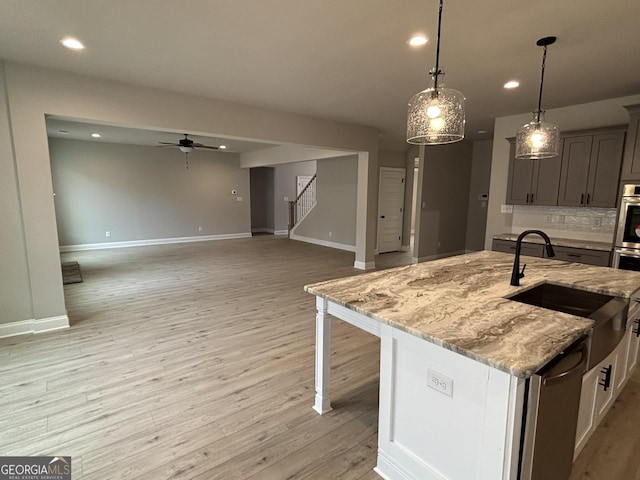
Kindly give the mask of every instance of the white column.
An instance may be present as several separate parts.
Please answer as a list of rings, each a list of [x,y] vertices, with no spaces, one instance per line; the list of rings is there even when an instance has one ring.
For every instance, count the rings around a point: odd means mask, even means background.
[[[320,414],[322,414],[332,410],[330,403],[330,379],[331,357],[331,318],[327,312],[327,300],[318,296],[316,299],[316,344],[315,367],[315,390],[316,388],[315,402],[313,409]]]

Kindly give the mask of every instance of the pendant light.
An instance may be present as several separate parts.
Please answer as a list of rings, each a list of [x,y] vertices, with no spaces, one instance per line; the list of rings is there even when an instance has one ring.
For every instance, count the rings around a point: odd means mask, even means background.
[[[439,63],[441,27],[443,0],[439,0],[438,29],[436,53],[436,66],[429,72],[432,77],[432,86],[418,93],[412,97],[409,103],[407,122],[407,143],[421,145],[432,145],[452,143],[460,141],[464,139],[465,113],[465,99],[463,94],[457,90],[446,88],[439,80],[439,76],[445,74],[440,70]]]
[[[559,154],[560,144],[560,133],[557,125],[544,121],[544,112],[541,107],[547,46],[556,42],[556,36],[551,36],[539,39],[536,44],[543,47],[543,54],[540,87],[537,111],[533,112],[533,120],[519,128],[516,134],[516,150],[515,157],[519,159],[541,159],[554,157]]]

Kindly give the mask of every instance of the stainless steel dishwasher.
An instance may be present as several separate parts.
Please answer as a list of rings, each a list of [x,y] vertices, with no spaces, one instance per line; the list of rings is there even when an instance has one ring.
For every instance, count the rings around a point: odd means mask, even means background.
[[[571,472],[581,391],[582,377],[587,368],[589,353],[589,338],[585,337],[575,343],[529,379],[526,397],[526,409],[523,436],[521,444],[519,480],[564,480],[569,478]]]

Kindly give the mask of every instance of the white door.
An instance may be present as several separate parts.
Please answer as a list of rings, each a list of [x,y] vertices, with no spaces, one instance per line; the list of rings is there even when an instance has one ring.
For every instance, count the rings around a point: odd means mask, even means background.
[[[405,168],[398,168],[383,167],[380,169],[379,192],[378,217],[378,253],[382,253],[400,250],[402,244],[403,216],[405,185]]]

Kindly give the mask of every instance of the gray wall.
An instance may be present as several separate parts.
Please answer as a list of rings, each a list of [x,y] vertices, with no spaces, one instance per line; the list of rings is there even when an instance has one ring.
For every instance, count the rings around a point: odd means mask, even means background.
[[[288,229],[288,201],[283,200],[286,196],[291,201],[295,200],[297,187],[296,178],[299,175],[315,175],[317,167],[317,161],[306,161],[275,165],[275,173],[273,202],[274,208],[275,228],[276,232],[286,232]]]
[[[317,160],[317,184],[316,189],[317,204],[299,225],[295,229],[295,235],[330,243],[346,246],[355,246],[356,238],[356,206],[358,179],[358,160],[357,155],[337,158]]]
[[[268,143],[285,144],[300,144],[323,148],[363,152],[362,172],[368,173],[367,165],[377,168],[379,132],[372,128],[331,121],[159,89],[140,86],[0,60],[4,75],[1,87],[10,107],[11,115],[2,107],[2,121],[9,127],[0,129],[3,138],[8,131],[10,138],[0,146],[3,180],[11,183],[1,190],[8,196],[8,202],[0,211],[0,221],[3,226],[3,251],[0,286],[11,285],[8,290],[3,288],[0,322],[5,323],[17,320],[57,321],[66,317],[48,145],[45,119],[48,114],[114,125],[173,131],[190,131],[198,134],[251,139]],[[359,230],[355,261],[362,263],[372,257],[375,234],[369,226],[375,219],[375,191],[365,183],[361,189],[364,193],[358,204],[363,218]],[[25,302],[30,303],[30,308],[24,309]],[[14,225],[19,217],[20,225]]]
[[[238,155],[196,150],[189,154],[189,169],[186,169],[184,154],[176,149],[159,149],[152,147],[57,139],[50,139],[50,153],[59,241],[60,245],[71,245],[244,233],[250,233],[249,174],[248,169],[240,169]],[[110,239],[105,236],[106,230],[111,233]],[[243,197],[243,201],[237,201],[237,197]],[[237,196],[231,193],[235,188]]]
[[[479,200],[479,195],[489,193],[490,179],[491,172],[492,140],[485,140],[473,142],[473,150],[469,194],[468,215],[466,237],[466,250],[471,251],[483,250],[488,206],[488,200]]]
[[[274,214],[274,169],[270,167],[258,167],[250,169],[251,213],[251,226],[252,232],[274,232],[275,225]]]
[[[414,247],[414,257],[423,260],[464,252],[465,248],[469,189],[471,175],[472,143],[464,141],[455,144],[438,146],[428,146],[421,149],[421,177],[419,183],[421,187],[419,203],[419,217],[416,223],[416,241]]]
[[[0,61],[0,219],[2,223],[0,230],[0,245],[2,246],[0,276],[0,323],[5,323],[26,320],[34,317],[31,301],[29,272],[22,223],[21,207],[16,179],[16,171],[15,154],[10,136],[10,132],[4,71],[4,66]]]

